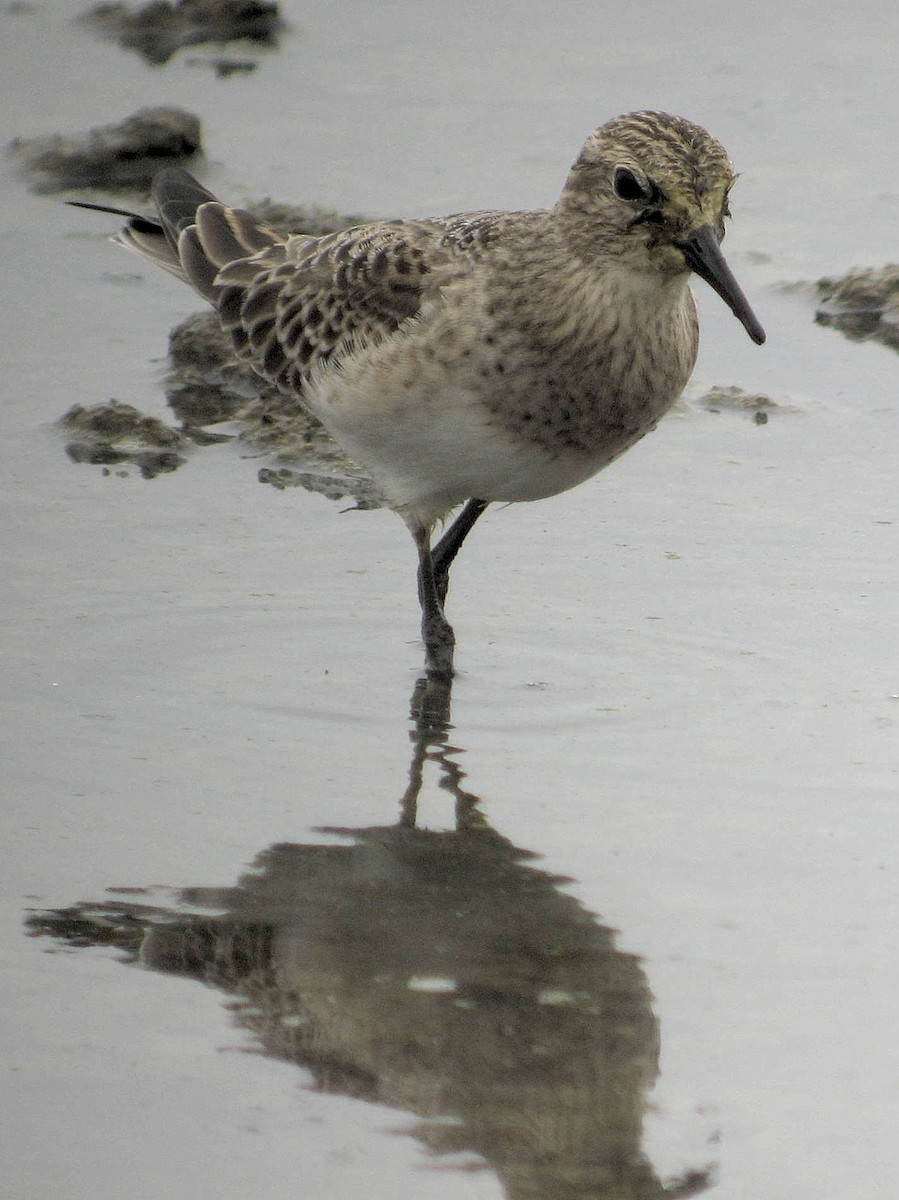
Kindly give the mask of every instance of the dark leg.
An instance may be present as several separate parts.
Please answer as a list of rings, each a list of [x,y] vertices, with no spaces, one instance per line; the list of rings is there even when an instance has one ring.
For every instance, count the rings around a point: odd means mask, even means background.
[[[466,537],[479,517],[486,509],[488,502],[480,499],[470,499],[431,552],[436,589],[442,604],[445,600],[448,587],[449,569]]]
[[[442,597],[435,578],[434,565],[427,529],[419,528],[413,531],[419,556],[418,581],[418,591],[422,614],[421,630],[426,652],[426,665],[429,672],[448,678],[453,674],[454,633],[443,612]]]

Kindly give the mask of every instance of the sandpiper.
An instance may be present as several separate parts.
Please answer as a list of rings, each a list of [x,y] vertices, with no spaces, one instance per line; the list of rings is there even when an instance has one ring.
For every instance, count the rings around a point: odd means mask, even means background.
[[[693,271],[711,285],[759,345],[766,336],[720,251],[734,171],[721,144],[698,125],[662,112],[640,111],[611,120],[588,136],[553,209],[531,211],[482,211],[426,220],[378,221],[324,237],[288,236],[219,201],[183,169],[165,170],[154,181],[155,219],[110,208],[129,220],[115,239],[188,283],[214,305],[238,355],[284,393],[299,396],[355,460],[369,471],[416,541],[423,636],[429,671],[451,675],[455,635],[444,614],[449,568],[468,532],[489,503],[537,500],[564,491],[596,474],[652,429],[680,395],[696,361],[699,325],[688,278]],[[432,548],[432,530],[461,504],[463,509]]]

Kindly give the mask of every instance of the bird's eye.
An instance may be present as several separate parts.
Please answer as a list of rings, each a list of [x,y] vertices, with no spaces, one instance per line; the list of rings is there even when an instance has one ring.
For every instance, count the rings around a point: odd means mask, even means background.
[[[640,201],[647,202],[653,198],[653,188],[648,182],[640,179],[629,167],[619,166],[615,169],[614,178],[614,189],[617,196],[622,200],[634,202]]]

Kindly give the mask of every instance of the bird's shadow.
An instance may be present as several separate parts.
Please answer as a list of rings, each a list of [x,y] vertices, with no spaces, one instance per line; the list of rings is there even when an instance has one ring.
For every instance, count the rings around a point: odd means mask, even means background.
[[[613,932],[561,887],[569,881],[536,868],[533,856],[491,828],[457,761],[450,717],[452,682],[442,674],[419,679],[411,703],[412,761],[397,823],[383,826],[329,829],[330,843],[271,845],[232,887],[179,889],[164,904],[136,902],[142,889],[115,889],[103,899],[28,915],[28,931],[79,947],[114,945],[123,951],[125,963],[196,979],[225,993],[236,1022],[252,1032],[262,1052],[303,1066],[321,1089],[408,1111],[417,1118],[410,1132],[435,1156],[462,1155],[465,1166],[477,1161],[495,1172],[510,1200],[655,1200],[696,1195],[711,1184],[708,1168],[662,1183],[641,1148],[643,1118],[658,1069],[659,1030],[641,960],[616,948]],[[439,832],[418,828],[415,807],[430,763],[455,806],[455,828]]]

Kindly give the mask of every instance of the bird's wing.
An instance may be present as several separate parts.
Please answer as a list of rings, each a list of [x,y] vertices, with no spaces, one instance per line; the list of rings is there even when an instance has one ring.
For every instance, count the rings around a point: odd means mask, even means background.
[[[374,344],[396,332],[403,323],[417,315],[432,274],[445,264],[449,256],[440,246],[443,230],[433,222],[385,222],[366,225],[318,238],[291,236],[252,255],[226,264],[214,277],[215,302],[222,325],[232,338],[236,350],[269,380],[288,391],[298,387],[313,368],[357,346]],[[202,225],[217,216],[217,206],[207,205],[197,211],[197,224],[202,242],[212,240]]]
[[[499,213],[475,211],[427,221],[374,222],[322,237],[283,234],[244,211],[222,203],[187,172],[176,168],[160,172],[154,183],[157,219],[99,205],[83,205],[129,217],[117,240],[188,283],[215,306],[239,356],[276,385],[288,391],[299,389],[311,370],[360,346],[377,344],[419,314],[424,295],[435,292],[457,269],[469,270],[492,242]]]

